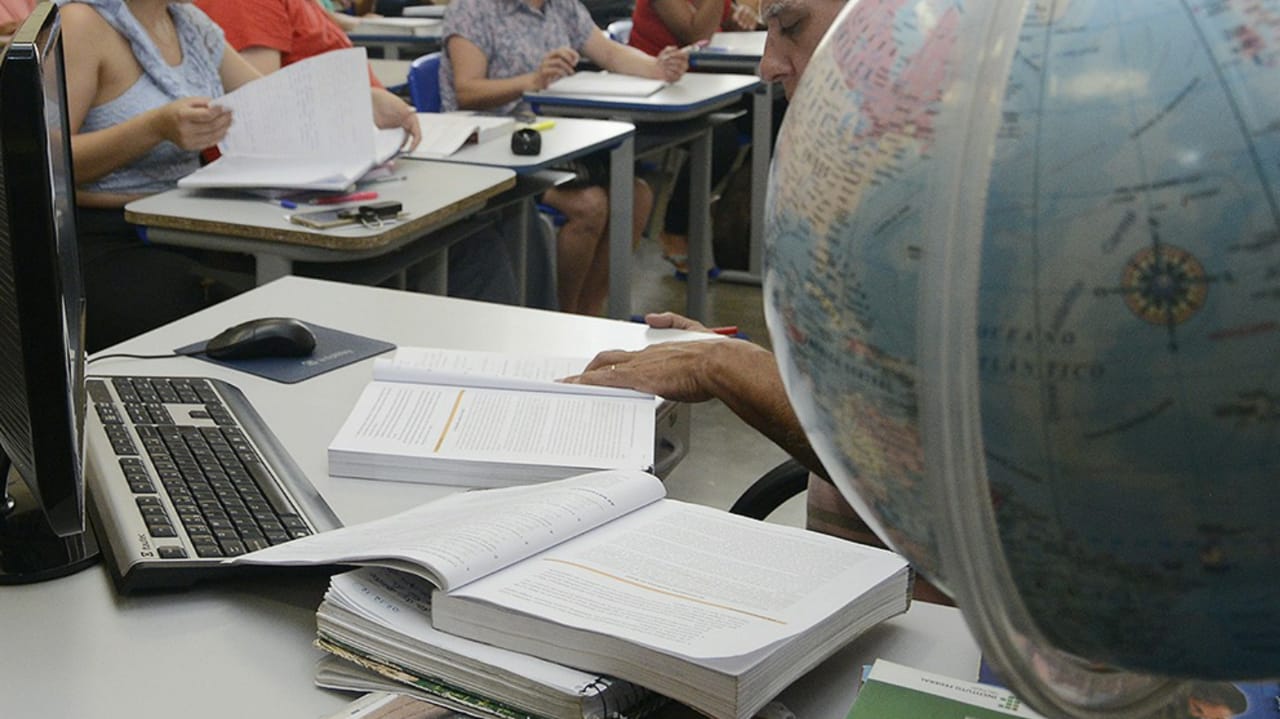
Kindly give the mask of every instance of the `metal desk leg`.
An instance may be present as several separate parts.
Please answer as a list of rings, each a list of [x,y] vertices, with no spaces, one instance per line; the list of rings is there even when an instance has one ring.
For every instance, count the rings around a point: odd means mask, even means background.
[[[255,283],[260,286],[285,276],[291,275],[293,263],[290,259],[271,253],[254,253],[255,263]]]
[[[634,195],[634,138],[628,137],[609,153],[610,170],[609,257],[609,291],[606,314],[613,319],[628,319],[631,311],[631,268]]]
[[[710,205],[712,128],[708,126],[690,145],[689,169],[690,174],[689,263],[687,286],[687,316],[705,322],[708,302],[708,271],[712,255]]]
[[[772,149],[772,116],[774,96],[774,83],[765,83],[753,94],[752,109],[752,141],[750,165],[751,180],[750,230],[748,264],[747,270],[724,270],[718,278],[725,281],[759,285],[762,281],[765,213],[768,175]]]
[[[514,253],[519,306],[528,306],[528,275],[530,244],[529,226],[533,219],[535,202],[534,198],[530,197],[518,203],[516,211],[517,228],[516,239],[517,247]]]

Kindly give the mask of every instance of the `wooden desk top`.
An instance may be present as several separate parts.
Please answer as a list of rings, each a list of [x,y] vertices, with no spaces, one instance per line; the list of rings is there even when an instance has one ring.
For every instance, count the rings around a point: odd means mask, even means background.
[[[176,189],[138,200],[126,206],[125,219],[136,224],[220,236],[227,236],[342,251],[367,251],[391,246],[407,238],[419,236],[480,208],[487,200],[515,186],[515,174],[509,169],[399,160],[392,176],[405,179],[370,184],[360,188],[377,191],[379,200],[396,200],[402,202],[405,213],[399,221],[378,228],[350,225],[324,230],[311,229],[289,222],[288,214],[322,208],[302,205],[296,210],[286,210],[276,202],[242,193]]]

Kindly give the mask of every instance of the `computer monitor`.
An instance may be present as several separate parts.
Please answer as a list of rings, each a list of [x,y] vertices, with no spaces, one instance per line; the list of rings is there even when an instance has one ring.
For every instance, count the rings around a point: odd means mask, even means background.
[[[42,1],[16,33],[0,59],[0,454],[0,483],[5,489],[0,508],[0,584],[39,581],[73,572],[91,563],[98,552],[85,523],[83,425],[86,402],[84,387],[84,313],[75,221],[74,189],[60,24],[55,5]]]

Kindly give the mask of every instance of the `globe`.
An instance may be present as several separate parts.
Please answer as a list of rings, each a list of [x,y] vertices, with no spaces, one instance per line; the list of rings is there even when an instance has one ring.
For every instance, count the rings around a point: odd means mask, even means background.
[[[1189,679],[1245,679],[1280,676],[1280,528],[1274,504],[1280,477],[1280,0],[1044,0],[1038,1],[850,0],[812,57],[780,132],[770,179],[764,288],[766,317],[789,397],[835,484],[882,538],[953,596],[997,672],[1031,705],[1054,717],[1175,716]]]

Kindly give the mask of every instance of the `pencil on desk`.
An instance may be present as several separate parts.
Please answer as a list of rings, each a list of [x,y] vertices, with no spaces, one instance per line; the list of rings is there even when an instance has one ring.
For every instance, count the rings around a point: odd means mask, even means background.
[[[526,128],[540,132],[546,131],[554,128],[556,124],[554,120],[548,120],[550,119],[540,121],[527,125]]]

